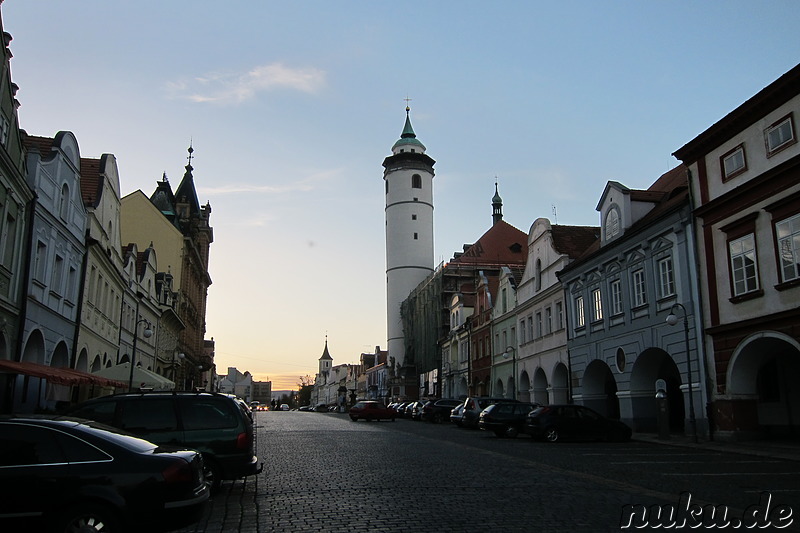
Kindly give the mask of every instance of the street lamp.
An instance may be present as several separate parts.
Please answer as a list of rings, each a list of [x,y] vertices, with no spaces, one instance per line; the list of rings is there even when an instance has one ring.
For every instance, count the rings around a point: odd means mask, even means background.
[[[128,391],[131,391],[132,389],[136,351],[138,335],[138,325],[145,322],[147,325],[143,333],[145,338],[150,338],[153,334],[152,326],[148,320],[144,319],[139,319],[134,326],[134,335],[131,358],[130,365],[131,366],[130,371]]]
[[[675,303],[672,307],[670,313],[666,319],[667,325],[674,326],[677,324],[679,319],[675,313],[677,308],[681,309],[683,313],[684,336],[687,368],[688,391],[689,401],[689,416],[690,432],[695,443],[698,442],[697,430],[693,399],[693,390],[691,364],[689,341],[689,328],[688,315],[685,307],[679,303]]]
[[[516,373],[516,352],[515,348],[511,346],[507,346],[503,354],[503,358],[506,359],[510,356],[508,355],[511,354],[513,363],[512,368],[512,372],[513,394],[512,398],[516,400],[517,398]]]

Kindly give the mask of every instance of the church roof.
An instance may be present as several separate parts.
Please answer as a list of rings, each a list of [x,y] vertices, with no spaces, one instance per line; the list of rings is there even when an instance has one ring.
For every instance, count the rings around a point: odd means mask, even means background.
[[[527,259],[527,234],[504,221],[499,220],[473,244],[466,248],[462,254],[452,260],[451,263],[467,265],[484,265],[489,266],[515,264],[524,264]]]
[[[329,355],[328,344],[327,340],[326,338],[324,351],[320,359],[321,360],[332,360],[332,358],[330,354]]]

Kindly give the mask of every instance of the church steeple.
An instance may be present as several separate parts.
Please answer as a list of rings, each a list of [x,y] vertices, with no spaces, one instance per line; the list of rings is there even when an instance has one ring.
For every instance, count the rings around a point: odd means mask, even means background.
[[[324,350],[322,355],[319,359],[319,373],[326,373],[330,370],[333,360],[328,349],[328,345],[327,334],[325,340],[325,345]]]
[[[498,184],[496,180],[495,185],[495,193],[492,199],[493,216],[493,225],[502,220],[503,219],[502,208],[502,199],[499,194],[498,189]]]

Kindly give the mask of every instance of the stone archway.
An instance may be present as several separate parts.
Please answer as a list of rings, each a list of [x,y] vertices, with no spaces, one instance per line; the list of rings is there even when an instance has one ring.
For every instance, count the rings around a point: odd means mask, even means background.
[[[619,419],[620,415],[619,401],[617,397],[617,385],[610,368],[604,361],[597,359],[588,364],[584,372],[582,386],[583,396],[582,394],[583,405],[590,407],[606,417],[614,419]]]
[[[726,395],[717,401],[717,428],[724,433],[736,433],[745,438],[753,436],[769,437],[795,435],[800,427],[800,388],[797,384],[797,378],[800,374],[800,342],[779,332],[761,332],[743,340],[734,352],[727,368]]]
[[[493,396],[498,397],[504,397],[504,387],[502,379],[497,379],[495,385],[494,391],[493,392]]]
[[[565,404],[570,402],[569,393],[569,372],[567,366],[563,363],[559,362],[554,366],[552,377],[552,399],[554,404]]]
[[[684,393],[681,388],[682,382],[680,372],[675,362],[667,352],[658,348],[649,348],[639,354],[631,370],[630,385],[630,410],[631,416],[630,423],[635,431],[646,432],[658,432],[658,407],[655,397],[657,380],[661,379],[665,381],[667,386],[666,390],[668,406],[670,431],[683,432],[685,425],[684,421],[687,417],[686,400],[689,396],[684,397]]]
[[[83,348],[77,358],[76,361],[75,369],[81,371],[85,372],[89,372],[89,367],[88,354],[87,349]]]
[[[547,377],[543,369],[540,367],[534,371],[533,388],[533,402],[543,405],[547,405],[551,403],[549,399],[548,384]]]
[[[70,368],[70,363],[69,350],[65,342],[59,342],[54,350],[51,360],[50,366],[58,368]]]
[[[45,342],[42,333],[37,329],[31,332],[25,344],[22,355],[22,362],[31,362],[44,365],[47,364],[45,360]]]
[[[531,397],[530,393],[531,385],[530,378],[527,371],[523,371],[520,377],[519,397],[518,399],[523,402],[531,402]]]

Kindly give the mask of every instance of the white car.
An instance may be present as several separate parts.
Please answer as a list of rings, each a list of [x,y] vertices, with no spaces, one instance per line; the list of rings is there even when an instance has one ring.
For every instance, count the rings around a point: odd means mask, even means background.
[[[289,405],[284,403],[280,405],[280,410],[285,411],[289,411],[290,409]]]

